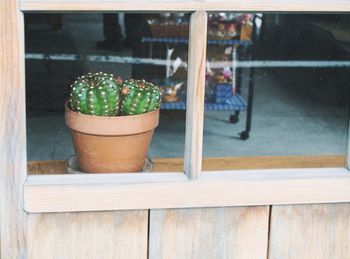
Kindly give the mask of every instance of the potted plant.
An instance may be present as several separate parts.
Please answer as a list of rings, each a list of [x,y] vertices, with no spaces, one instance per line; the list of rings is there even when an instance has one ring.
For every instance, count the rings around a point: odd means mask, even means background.
[[[65,114],[66,124],[70,128],[79,166],[83,172],[92,173],[136,172],[141,170],[145,161],[148,148],[152,138],[153,133],[159,122],[159,109],[161,100],[159,88],[153,84],[142,80],[134,80],[132,79],[124,81],[119,77],[116,80],[113,75],[100,72],[98,73],[90,73],[77,79],[71,86],[70,97],[66,105]]]

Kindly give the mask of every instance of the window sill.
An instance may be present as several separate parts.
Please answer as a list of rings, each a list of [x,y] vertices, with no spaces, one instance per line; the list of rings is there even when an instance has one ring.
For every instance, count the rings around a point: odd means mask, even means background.
[[[29,175],[24,185],[24,210],[30,213],[53,212],[88,211],[172,208],[240,206],[256,205],[292,204],[350,202],[350,174],[347,169],[340,167],[332,167],[341,162],[345,157],[296,157],[242,158],[239,170],[244,166],[262,164],[262,160],[267,162],[260,168],[273,167],[286,167],[293,163],[294,167],[312,165],[325,168],[260,169],[220,171],[205,171],[199,179],[190,181],[184,173],[150,173],[136,174],[70,175],[65,174],[57,175]],[[230,166],[231,160],[227,159],[228,164],[224,163],[221,158],[204,159],[204,171],[216,164]]]

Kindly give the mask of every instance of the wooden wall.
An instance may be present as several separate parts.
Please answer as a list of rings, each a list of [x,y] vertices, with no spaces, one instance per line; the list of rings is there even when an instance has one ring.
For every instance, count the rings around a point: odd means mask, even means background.
[[[23,14],[19,11],[57,10],[124,10],[135,9],[152,10],[173,10],[172,6],[185,10],[220,10],[228,8],[232,10],[289,11],[350,11],[349,0],[289,1],[268,0],[262,4],[258,1],[223,1],[219,4],[214,0],[194,1],[195,7],[185,1],[168,1],[167,7],[156,0],[151,4],[136,5],[136,1],[89,1],[76,1],[9,0],[0,2],[0,89],[0,169],[1,173],[0,190],[1,259],[112,259],[116,258],[137,259],[149,258],[156,259],[178,258],[182,259],[251,258],[274,258],[278,259],[291,258],[343,259],[350,258],[350,204],[333,204],[212,208],[97,212],[26,214],[22,209],[22,188],[26,175],[26,156],[24,66]]]
[[[28,257],[35,259],[87,258],[96,259],[115,258],[140,259],[144,258],[159,259],[182,258],[180,259],[247,258],[257,259],[261,258],[282,259],[288,258],[305,259],[315,258],[320,259],[341,259],[350,258],[350,204],[321,204],[317,205],[303,205],[244,207],[189,209],[153,210],[108,212],[35,214],[29,216],[28,225]]]
[[[131,211],[64,213],[29,214],[27,222],[27,239],[28,259],[113,259],[118,258],[137,259],[215,259],[219,258],[240,259],[250,258],[255,259],[265,258],[278,259],[343,259],[350,258],[350,203],[340,203],[337,204],[289,205],[188,209],[145,210]],[[253,168],[267,168],[282,167],[280,160],[285,167],[336,167],[344,164],[345,156],[317,156],[313,157],[266,157],[217,159],[205,158],[202,164],[206,170],[219,167],[223,170],[233,166],[240,169]],[[65,171],[64,161],[35,161],[28,164],[29,174],[47,174]],[[169,166],[176,171],[182,167],[183,163],[182,159],[154,159],[154,170],[160,171]]]

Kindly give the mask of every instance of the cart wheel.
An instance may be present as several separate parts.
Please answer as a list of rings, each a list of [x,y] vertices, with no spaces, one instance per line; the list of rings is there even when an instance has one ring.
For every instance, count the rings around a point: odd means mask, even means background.
[[[249,132],[245,131],[242,131],[240,134],[240,138],[243,140],[247,140],[249,137]]]
[[[230,115],[229,119],[230,123],[234,124],[238,123],[239,119],[240,118],[236,115]]]

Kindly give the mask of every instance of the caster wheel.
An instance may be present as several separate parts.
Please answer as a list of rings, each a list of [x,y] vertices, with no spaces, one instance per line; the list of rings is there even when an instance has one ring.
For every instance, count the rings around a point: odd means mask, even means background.
[[[229,118],[230,123],[236,124],[237,122],[238,124],[239,118],[239,117],[235,115],[231,115]]]
[[[247,140],[249,137],[249,133],[245,131],[244,131],[240,133],[240,138],[243,140]]]

